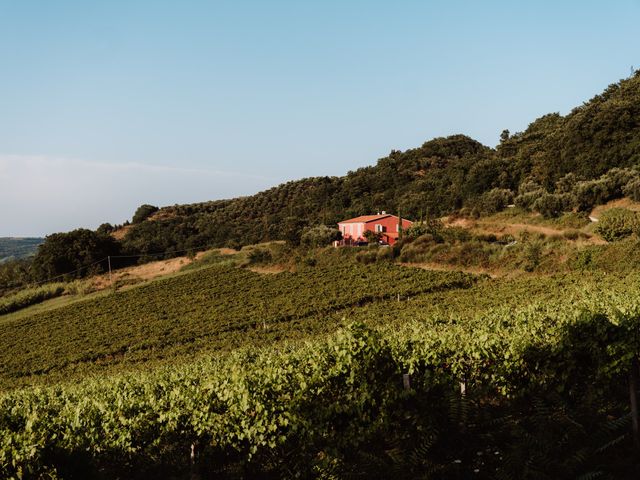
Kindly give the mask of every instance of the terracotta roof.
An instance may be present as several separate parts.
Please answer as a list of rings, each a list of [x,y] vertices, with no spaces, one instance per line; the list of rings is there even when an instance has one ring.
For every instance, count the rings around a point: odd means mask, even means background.
[[[377,220],[389,217],[394,215],[389,214],[385,214],[383,215],[369,215],[361,216],[346,220],[337,223],[366,223]]]

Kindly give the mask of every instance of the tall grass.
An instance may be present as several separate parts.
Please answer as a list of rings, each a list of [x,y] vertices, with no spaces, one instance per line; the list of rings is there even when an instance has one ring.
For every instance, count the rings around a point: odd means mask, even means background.
[[[25,289],[13,294],[0,298],[0,315],[7,314],[44,301],[48,299],[60,296],[65,292],[65,283],[54,283],[38,287]]]

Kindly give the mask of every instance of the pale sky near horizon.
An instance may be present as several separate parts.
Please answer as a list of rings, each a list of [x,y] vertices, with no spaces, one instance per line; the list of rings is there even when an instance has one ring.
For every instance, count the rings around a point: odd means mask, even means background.
[[[640,66],[640,0],[515,2],[511,1],[260,1],[131,0],[91,1],[0,0],[0,236],[38,236],[80,227],[95,228],[102,222],[123,223],[141,203],[167,205],[248,195],[288,180],[317,175],[339,175],[374,162],[394,149],[413,148],[434,137],[463,133],[493,147],[504,128],[519,132],[538,116],[552,112],[566,113]]]

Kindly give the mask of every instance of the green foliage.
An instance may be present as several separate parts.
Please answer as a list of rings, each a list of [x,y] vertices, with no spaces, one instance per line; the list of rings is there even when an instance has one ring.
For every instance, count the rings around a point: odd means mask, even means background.
[[[96,230],[97,233],[103,235],[107,235],[113,233],[116,229],[112,224],[108,223],[102,223]]]
[[[4,294],[29,283],[32,279],[30,266],[32,261],[24,259],[20,259],[18,260],[11,260],[1,263],[0,264],[0,295]]]
[[[284,272],[274,275],[263,275],[221,263],[180,275],[36,314],[17,322],[0,323],[0,389],[40,380],[44,381],[135,365],[141,362],[182,361],[205,351],[227,351],[242,345],[271,345],[275,340],[285,338],[295,339],[332,330],[348,310],[395,298],[399,294],[405,297],[439,290],[470,287],[475,279],[467,274],[434,272],[403,268],[384,261],[370,266],[361,265],[348,258],[328,257],[310,269],[299,265],[296,273]],[[25,350],[24,345],[31,345],[34,350]]]
[[[477,204],[482,213],[490,215],[498,212],[507,207],[507,205],[512,203],[513,199],[513,194],[510,190],[501,188],[495,188],[488,191],[481,195]]]
[[[0,297],[0,315],[10,313],[28,306],[42,302],[48,299],[62,295],[65,291],[65,284],[59,283],[54,283],[32,288],[25,289],[11,295]]]
[[[121,252],[118,242],[108,235],[101,235],[88,229],[78,229],[68,233],[55,233],[46,237],[44,243],[40,246],[31,266],[33,279],[44,280],[61,276],[72,278],[80,278],[92,273],[100,272],[106,265],[106,257],[110,255],[117,255]]]
[[[629,236],[634,233],[640,232],[640,215],[636,212],[620,208],[612,208],[603,212],[595,228],[595,232],[602,236],[606,240],[610,242],[619,240]]]
[[[405,230],[403,238],[406,241],[410,242],[424,235],[430,235],[433,239],[437,239],[439,242],[442,238],[442,232],[445,227],[440,219],[436,218],[428,218],[427,220],[420,222],[414,222],[410,227]]]
[[[332,243],[332,242],[341,238],[341,234],[339,230],[323,225],[316,225],[318,226],[304,228],[301,235],[300,241],[302,245],[315,248],[326,246]]]
[[[623,195],[627,197],[636,202],[640,201],[640,178],[633,178],[623,187],[622,191]]]
[[[271,252],[265,248],[254,248],[249,251],[247,256],[247,260],[248,260],[250,264],[258,264],[270,262],[272,258]]]
[[[532,204],[532,209],[540,213],[547,218],[554,218],[559,216],[569,208],[566,207],[570,204],[570,200],[567,194],[551,194],[544,192]]]
[[[78,229],[68,233],[58,233],[47,236],[44,242],[39,248],[31,266],[33,279],[43,280],[64,275],[70,278],[80,278],[92,273],[102,271],[106,265],[106,256],[119,255],[120,247],[116,240],[107,235],[102,235],[87,229]]]
[[[0,471],[3,478],[62,476],[74,464],[77,476],[88,478],[99,472],[106,478],[164,475],[185,476],[192,472],[215,475],[236,471],[238,477],[269,478],[289,475],[324,478],[355,473],[386,479],[403,472],[411,479],[427,472],[428,478],[573,478],[598,474],[627,479],[638,466],[631,453],[627,407],[629,365],[638,348],[637,332],[640,315],[636,300],[640,285],[632,281],[613,286],[594,301],[568,298],[516,308],[511,303],[476,315],[424,317],[373,329],[355,322],[319,340],[275,349],[246,348],[224,357],[206,357],[176,367],[88,379],[78,384],[6,392],[0,396]],[[520,302],[524,289],[501,299],[506,302]],[[196,462],[191,467],[188,454],[194,446]],[[419,315],[418,305],[406,304],[412,314]],[[403,374],[409,375],[409,389],[403,388]],[[460,382],[464,382],[465,395],[460,394]]]
[[[160,209],[154,205],[144,204],[138,207],[133,216],[131,224],[138,224],[142,222],[155,213]]]

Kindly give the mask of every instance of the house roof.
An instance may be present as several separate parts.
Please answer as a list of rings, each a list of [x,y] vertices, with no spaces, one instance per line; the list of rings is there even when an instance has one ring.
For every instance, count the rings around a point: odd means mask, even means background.
[[[385,214],[383,215],[369,215],[361,216],[339,222],[337,223],[367,223],[385,218],[394,216],[390,214]]]

